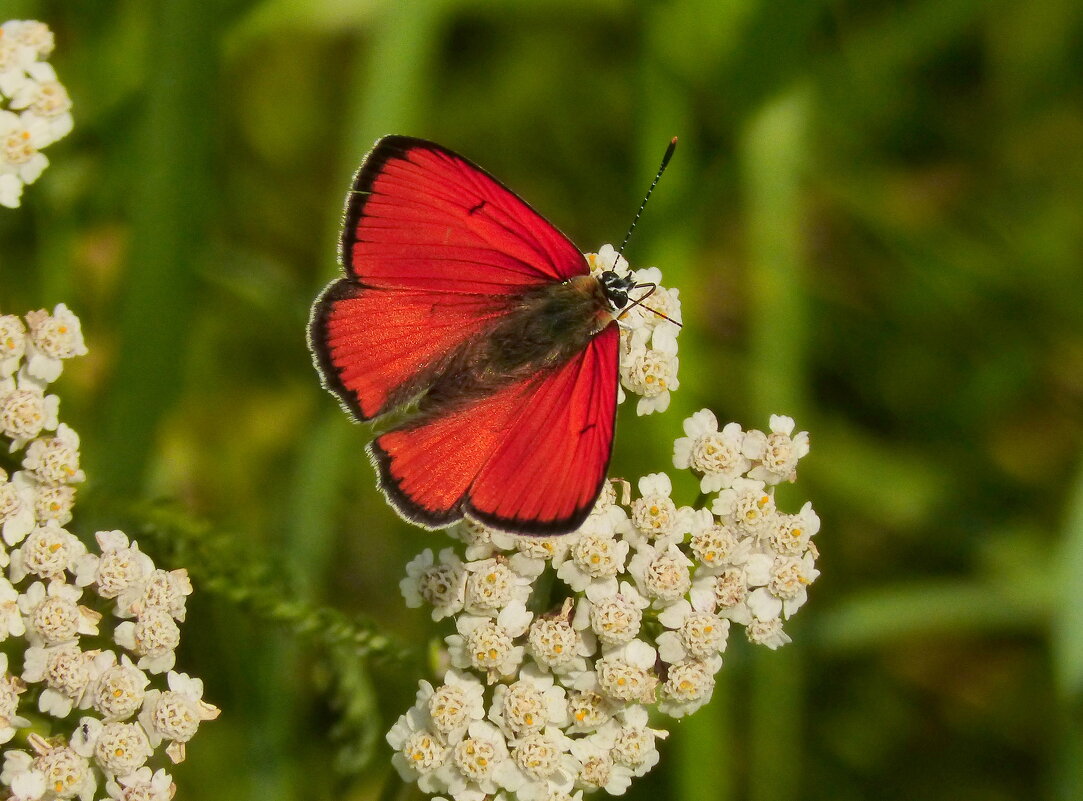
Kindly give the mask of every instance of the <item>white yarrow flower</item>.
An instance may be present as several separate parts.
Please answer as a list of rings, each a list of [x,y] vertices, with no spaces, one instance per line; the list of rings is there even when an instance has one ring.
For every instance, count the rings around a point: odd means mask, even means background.
[[[713,611],[721,617],[743,625],[751,623],[752,615],[747,603],[751,587],[765,585],[770,579],[771,556],[758,553],[750,556],[743,565],[729,567],[719,572],[707,572],[695,575],[690,594],[691,604],[699,610]]]
[[[754,619],[746,628],[746,635],[749,641],[755,644],[763,645],[774,650],[790,642],[791,638],[783,631],[781,617],[777,617],[765,620]]]
[[[659,761],[660,756],[656,746],[656,741],[668,737],[668,731],[647,727],[648,715],[646,707],[637,705],[626,709],[620,716],[622,724],[615,736],[612,748],[611,755],[616,764],[625,766],[630,769],[636,778],[647,774]]]
[[[88,691],[102,671],[107,668],[114,658],[111,653],[103,654],[97,651],[82,651],[75,642],[66,642],[55,646],[47,647],[36,646],[28,648],[26,652],[22,677],[27,683],[41,683],[45,685],[38,700],[39,711],[59,718],[66,717],[74,707],[84,708],[90,705]]]
[[[575,628],[570,619],[572,600],[567,598],[564,609],[556,616],[538,618],[532,622],[528,633],[527,650],[538,666],[559,675],[576,675],[586,670],[586,658],[595,652],[596,643],[592,634],[589,638],[582,631]]]
[[[637,414],[641,416],[664,411],[668,408],[672,390],[679,388],[679,381],[677,376],[679,361],[676,354],[653,348],[639,347],[633,349],[626,360],[622,360],[621,375],[622,381],[626,389],[641,396],[637,403]]]
[[[11,636],[22,636],[25,632],[25,624],[23,619],[19,602],[21,597],[19,593],[7,578],[0,576],[0,642]]]
[[[448,535],[465,543],[465,559],[469,561],[486,559],[497,553],[508,551],[514,548],[516,540],[516,536],[493,528],[469,518],[465,519],[447,530]]]
[[[406,566],[407,576],[399,582],[399,587],[408,608],[420,607],[424,602],[432,607],[432,620],[437,621],[462,611],[465,600],[467,574],[462,561],[450,547],[440,551],[440,562],[435,564],[433,552],[427,548]]]
[[[86,552],[85,546],[72,534],[54,523],[50,522],[45,525],[36,527],[19,548],[13,551],[11,555],[10,577],[13,582],[19,582],[29,574],[43,580],[63,582],[66,571],[74,571],[75,562]]]
[[[811,538],[819,531],[820,519],[813,509],[811,502],[807,502],[798,513],[793,515],[777,514],[768,535],[771,547],[779,554],[794,556],[799,556],[809,549]]]
[[[691,527],[691,536],[689,542],[689,549],[694,559],[701,565],[703,570],[714,572],[733,566],[744,564],[751,555],[754,539],[750,537],[738,535],[734,526],[718,522],[708,509],[701,509],[696,511]]]
[[[557,576],[577,592],[584,592],[592,583],[616,587],[616,576],[623,571],[629,548],[627,541],[617,539],[611,534],[586,534],[580,533],[572,544],[568,558],[558,567]]]
[[[694,512],[688,507],[678,507],[671,497],[673,489],[669,476],[664,473],[654,473],[641,478],[637,484],[641,496],[632,503],[631,521],[638,535],[627,538],[637,547],[645,543],[650,543],[663,548],[672,542],[680,542],[691,526]]]
[[[622,702],[635,702],[647,704],[654,702],[659,679],[654,672],[657,655],[656,650],[644,641],[636,639],[619,647],[606,651],[603,657],[598,660],[596,669],[598,686],[609,698]]]
[[[0,531],[6,544],[12,546],[20,542],[33,530],[35,523],[35,494],[32,481],[26,478],[22,472],[17,472],[9,481],[6,473],[0,468]],[[7,554],[5,550],[0,566],[8,565]]]
[[[26,353],[28,373],[36,379],[49,383],[55,381],[61,373],[63,360],[87,354],[87,349],[83,339],[80,320],[68,308],[64,303],[56,305],[52,316],[43,309],[26,314],[29,336]]]
[[[536,578],[544,571],[547,564],[559,565],[565,558],[571,544],[572,535],[540,537],[516,537],[515,546],[517,552],[510,557],[509,565],[517,574],[532,580]]]
[[[114,638],[117,643],[139,657],[137,666],[152,673],[163,673],[172,669],[175,663],[175,651],[180,639],[179,628],[173,618],[167,611],[155,608],[147,610],[135,620],[122,623],[115,629]]]
[[[124,532],[117,530],[96,532],[95,537],[100,549],[100,554],[87,553],[80,557],[75,563],[75,584],[83,587],[94,584],[98,595],[107,599],[115,598],[131,588],[141,584],[154,570],[153,561],[140,551],[137,542],[130,542]],[[129,609],[122,609],[126,617],[130,613]]]
[[[39,150],[52,142],[49,123],[28,111],[19,114],[5,110],[0,110],[0,175],[12,176],[24,185],[34,183],[48,164],[48,160]]]
[[[479,801],[485,795],[495,795],[504,785],[507,773],[514,774],[514,766],[510,764],[510,756],[505,737],[495,726],[485,721],[475,721],[468,727],[468,736],[452,746],[450,758],[436,771],[452,798],[475,798]]]
[[[531,582],[528,577],[517,574],[509,565],[506,559],[487,558],[479,561],[467,562],[464,566],[467,574],[464,603],[465,613],[472,615],[495,616],[513,600],[526,602],[530,594]]]
[[[763,481],[738,478],[733,482],[731,487],[721,491],[712,504],[712,512],[727,523],[733,525],[740,534],[756,537],[760,537],[768,534],[776,510],[772,491],[766,490]]]
[[[171,570],[153,569],[141,582],[129,584],[117,597],[117,615],[122,616],[143,616],[155,610],[163,612],[178,621],[184,622],[186,614],[186,598],[194,591],[186,569]]]
[[[195,734],[201,721],[217,719],[220,709],[202,700],[203,684],[201,680],[192,678],[186,674],[169,671],[167,678],[169,690],[165,692],[155,690],[147,691],[138,720],[148,735],[150,744],[156,748],[162,741],[169,741],[166,753],[174,763],[181,763],[185,757],[185,745]]]
[[[670,665],[667,671],[667,677],[661,687],[659,710],[675,718],[679,718],[692,713],[708,702],[713,692],[715,681],[714,676],[721,664],[721,658],[704,660],[692,659]]]
[[[668,630],[658,636],[659,657],[666,663],[673,664],[690,659],[707,659],[725,651],[731,621],[719,617],[712,612],[695,609],[689,601],[683,599],[661,611],[658,619]]]
[[[11,440],[9,450],[13,452],[24,447],[26,443],[38,436],[43,431],[54,431],[58,424],[59,399],[54,395],[45,395],[39,386],[20,372],[17,385],[5,392],[2,381],[0,381],[0,435]]]
[[[616,728],[613,726],[604,731],[572,741],[572,753],[580,762],[580,769],[576,784],[588,792],[596,791],[600,789],[611,795],[622,795],[630,785],[633,774],[629,767],[615,762],[613,758],[613,748],[616,738]]]
[[[5,314],[0,316],[0,379],[13,375],[19,367],[25,352],[26,342],[26,328],[22,320],[16,315]],[[2,51],[2,43],[0,43],[0,51]]]
[[[791,436],[796,423],[792,418],[773,414],[770,419],[771,434],[767,435],[757,432],[760,436],[746,443],[745,451],[749,457],[758,462],[755,468],[749,472],[749,477],[772,485],[794,479],[798,460],[809,453],[809,437],[807,431]]]
[[[504,787],[522,801],[551,801],[555,798],[574,798],[569,794],[579,770],[579,763],[570,752],[574,741],[559,728],[550,725],[540,732],[534,732],[508,741],[511,756],[509,768],[502,771]]]
[[[128,775],[108,779],[105,786],[110,798],[116,801],[171,801],[174,796],[176,789],[171,776],[162,768],[152,773],[149,767],[144,766]]]
[[[79,588],[56,581],[50,582],[48,587],[40,581],[32,584],[25,594],[18,598],[18,607],[23,614],[28,641],[33,645],[55,645],[74,640],[80,635],[97,635],[101,614],[78,603],[82,594]]]
[[[392,764],[405,782],[416,782],[423,792],[434,793],[446,790],[446,785],[437,778],[436,772],[449,758],[451,750],[437,733],[425,727],[428,719],[424,712],[416,707],[412,707],[406,714],[402,715],[386,735],[387,742],[395,751],[392,757]]]
[[[667,547],[657,548],[650,545],[642,545],[629,563],[628,570],[643,595],[650,599],[656,608],[662,608],[681,599],[689,591],[691,584],[690,570],[694,564],[675,543],[671,542]]]
[[[19,678],[8,673],[8,655],[0,652],[0,744],[9,742],[15,735],[17,728],[30,726],[31,722],[18,714],[19,697],[26,689],[26,684]]]
[[[618,708],[614,701],[597,689],[598,684],[596,674],[590,674],[592,687],[573,691],[568,694],[568,709],[570,724],[567,729],[567,733],[578,733],[595,731],[611,720]]]
[[[812,552],[806,552],[803,557],[776,556],[771,566],[770,579],[766,586],[753,590],[748,599],[748,605],[754,617],[764,621],[781,616],[787,619],[799,609],[807,600],[807,587],[820,575],[815,566]]]
[[[470,724],[485,717],[484,686],[477,678],[463,671],[451,670],[445,672],[443,684],[435,688],[427,682],[420,681],[416,704],[428,712],[430,728],[441,735],[445,742],[456,742],[464,736]]]
[[[72,128],[71,99],[50,64],[40,60],[52,51],[53,35],[43,23],[33,21],[9,20],[0,27],[0,205],[13,208],[19,206],[24,185],[34,182],[49,163],[40,150],[70,132]]]
[[[101,781],[114,801],[170,801],[175,789],[169,774],[144,767],[162,742],[167,757],[179,762],[199,722],[217,716],[217,709],[202,700],[202,683],[183,674],[169,673],[168,690],[156,689],[145,671],[160,672],[172,667],[190,585],[186,570],[156,570],[151,559],[120,531],[99,531],[95,537],[100,552],[90,553],[80,539],[66,529],[75,499],[74,483],[85,479],[79,464],[79,436],[57,418],[58,398],[46,394],[46,385],[60,374],[62,361],[86,353],[78,319],[61,303],[52,314],[42,311],[28,313],[26,329],[16,317],[0,316],[0,433],[13,452],[25,447],[21,467],[12,477],[0,470],[0,522],[8,549],[0,546],[0,567],[9,567],[0,578],[0,640],[23,638],[23,643],[8,642],[5,650],[20,654],[21,676],[7,674],[7,655],[0,655],[0,741],[6,742],[32,722],[19,714],[20,693],[32,687],[38,709],[26,751],[6,750],[0,780],[3,796],[28,801],[92,800]],[[40,46],[47,29],[36,23],[4,23],[0,37],[0,79],[4,78],[9,44],[17,38],[22,49]],[[127,653],[87,649],[85,637],[100,635],[102,612],[115,599],[114,617],[137,616],[115,630],[116,641]],[[33,60],[19,68],[28,81],[53,74]],[[52,89],[44,87],[26,107],[43,114]],[[78,709],[85,713],[73,732],[69,721],[56,726]]]
[[[28,737],[28,742],[36,755],[32,756],[24,752],[10,751],[5,753],[4,773],[9,775],[9,780],[0,775],[0,780],[12,787],[17,780],[13,774],[34,770],[43,776],[46,790],[58,799],[69,799],[79,797],[81,801],[91,801],[97,785],[96,779],[89,760],[90,753],[62,743],[51,743],[35,732]]]
[[[738,423],[729,423],[719,432],[716,416],[710,411],[704,408],[684,421],[685,437],[675,440],[673,462],[678,469],[689,469],[701,476],[700,486],[703,493],[715,492],[728,487],[751,467],[751,462],[743,452],[746,435]]]
[[[150,680],[148,676],[133,663],[128,655],[122,655],[119,662],[115,662],[115,656],[111,653],[106,653],[112,663],[101,672],[93,686],[90,699],[93,707],[105,721],[126,720],[135,714],[142,706]]]
[[[30,65],[30,76],[34,79],[25,81],[11,96],[10,107],[16,110],[27,110],[44,121],[47,127],[47,139],[51,143],[70,133],[73,127],[73,118],[70,112],[72,102],[66,89],[58,80],[54,69],[47,63],[40,62]]]
[[[55,486],[82,482],[85,478],[85,474],[79,467],[79,449],[80,441],[77,433],[64,423],[59,423],[55,437],[37,439],[29,444],[23,462],[23,467],[31,473],[34,479],[46,486]]]
[[[567,724],[567,706],[565,689],[554,682],[554,677],[532,666],[527,666],[520,671],[518,680],[508,685],[498,685],[494,691],[493,700],[488,717],[510,739],[538,732],[549,725],[562,726]]]
[[[490,684],[495,683],[499,678],[511,675],[517,670],[523,659],[524,646],[514,644],[514,640],[526,632],[533,617],[521,601],[514,601],[495,618],[462,615],[457,619],[458,634],[446,638],[452,665],[461,668],[470,668],[485,674]]]
[[[118,721],[103,722],[95,718],[83,717],[72,737],[73,747],[81,753],[88,751],[93,754],[96,764],[109,776],[128,776],[143,766],[153,753],[146,731],[137,723],[126,723]]]
[[[24,471],[19,471],[16,475],[18,479],[23,479],[29,484],[34,485],[32,491],[33,498],[34,514],[38,522],[45,524],[52,523],[58,526],[64,526],[71,521],[76,492],[75,487],[66,485],[43,485],[36,482]]]
[[[630,642],[639,634],[644,609],[650,605],[650,601],[637,591],[631,583],[624,581],[619,586],[597,585],[589,586],[577,606],[572,625],[578,630],[590,629],[602,644],[609,646],[620,645]]]

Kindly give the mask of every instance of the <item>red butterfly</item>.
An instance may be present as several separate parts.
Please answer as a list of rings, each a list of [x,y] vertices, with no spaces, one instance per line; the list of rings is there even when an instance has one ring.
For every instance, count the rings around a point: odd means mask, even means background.
[[[616,316],[628,303],[635,279],[609,271],[592,277],[585,257],[570,240],[499,181],[467,159],[430,141],[391,135],[378,140],[361,165],[348,198],[340,251],[345,276],[330,283],[313,304],[308,339],[323,383],[360,422],[406,408],[410,416],[367,446],[387,500],[404,518],[427,528],[445,527],[465,517],[509,532],[542,535],[567,533],[578,528],[590,512],[602,488],[611,456],[618,386],[619,337]]]

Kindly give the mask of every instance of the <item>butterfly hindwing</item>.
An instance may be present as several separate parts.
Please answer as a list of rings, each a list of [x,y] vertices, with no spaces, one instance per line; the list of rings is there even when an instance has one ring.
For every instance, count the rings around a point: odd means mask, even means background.
[[[530,388],[522,383],[513,385],[453,414],[444,415],[421,423],[410,423],[379,436],[368,447],[378,473],[380,486],[395,509],[407,519],[430,528],[443,527],[463,518],[462,505],[474,480],[492,452],[511,431],[529,401]]]
[[[563,533],[577,528],[591,511],[605,479],[611,455],[617,402],[619,338],[617,325],[613,323],[595,337],[576,358],[543,380],[514,428],[494,452],[472,485],[465,511],[470,517],[497,528],[535,534]]]
[[[378,437],[370,447],[386,495],[405,518],[430,527],[444,526],[466,515],[496,528],[527,534],[559,534],[575,529],[588,516],[603,482],[611,453],[617,390],[618,332],[613,324],[598,335],[572,361],[517,384],[513,384],[463,410],[416,425],[409,424]]]

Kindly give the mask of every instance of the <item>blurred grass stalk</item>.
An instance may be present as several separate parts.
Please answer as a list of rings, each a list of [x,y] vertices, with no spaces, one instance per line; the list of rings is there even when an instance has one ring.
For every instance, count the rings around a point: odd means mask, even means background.
[[[170,413],[183,388],[186,346],[197,315],[198,271],[208,257],[219,190],[214,168],[220,109],[207,106],[207,87],[217,84],[221,65],[217,40],[206,32],[226,29],[236,4],[181,4],[160,1],[153,6],[148,51],[155,55],[148,63],[145,106],[131,175],[135,182],[131,192],[131,250],[120,300],[119,349],[105,409],[104,442],[95,472],[117,497],[140,496],[145,488],[161,421]],[[260,638],[258,646],[233,658],[248,667],[250,680],[242,685],[253,725],[244,742],[247,790],[250,797],[268,801],[292,796],[283,792],[294,762],[284,756],[294,730],[278,725],[292,714],[293,695],[281,692],[291,659],[281,636]]]
[[[1055,563],[1060,566],[1059,586],[1055,588],[1050,635],[1051,642],[1053,679],[1059,703],[1058,738],[1054,754],[1053,779],[1053,797],[1059,801],[1068,801],[1083,798],[1083,461],[1068,502],[1068,510],[1059,557]]]
[[[368,20],[367,48],[358,54],[344,76],[344,145],[338,161],[343,193],[329,198],[325,236],[327,259],[312,275],[313,293],[332,277],[325,268],[333,263],[341,222],[343,201],[351,177],[375,140],[386,133],[415,131],[425,121],[418,118],[425,104],[418,102],[435,69],[434,59],[447,17],[446,0],[420,0],[409,4],[389,4]],[[299,490],[291,500],[290,522],[283,545],[289,554],[297,554],[296,579],[316,601],[334,560],[336,538],[340,532],[332,512],[340,506],[334,500],[345,483],[356,484],[363,431],[349,425],[341,409],[329,399],[320,418],[312,423],[315,434],[301,446]],[[342,743],[335,767],[352,772],[359,769],[381,752],[384,729],[376,704],[377,698],[364,665],[355,665],[350,673],[347,654],[334,655],[340,664],[332,666],[339,674],[349,698],[342,699],[342,713],[357,730],[357,741]],[[299,720],[281,720],[274,723],[282,732],[299,732]],[[388,787],[402,787],[388,763],[375,769],[388,775]],[[380,588],[357,588],[359,592],[396,592],[394,580]],[[292,798],[307,791],[304,786],[293,786],[292,792],[285,788],[279,798]],[[289,743],[283,743],[281,760],[290,760]],[[289,675],[284,675],[282,686],[289,686]],[[293,664],[290,671],[296,676],[297,664]]]
[[[808,88],[798,84],[766,103],[745,123],[739,143],[742,184],[747,216],[749,325],[750,339],[748,375],[752,404],[759,425],[771,413],[792,415],[803,429],[805,402],[806,295],[803,262],[803,212],[801,202],[802,180],[807,173],[807,135],[812,97]],[[749,681],[748,798],[760,801],[799,797],[802,771],[801,749],[803,720],[802,691],[804,664],[800,634],[792,643],[777,651],[753,648]]]
[[[675,134],[681,139],[676,156],[663,179],[664,189],[652,195],[649,215],[654,221],[686,219],[677,207],[700,192],[693,166],[697,160],[695,140],[687,135],[695,131],[695,101],[672,64],[672,42],[680,38],[688,20],[703,20],[702,11],[717,15],[719,8],[705,9],[701,0],[643,7],[643,56],[638,60],[636,97],[641,101],[636,113],[637,177],[641,181],[656,168],[662,146]],[[669,747],[663,751],[672,754],[672,764],[659,766],[671,777],[672,791],[666,797],[728,801],[735,797],[734,764],[735,733],[730,676],[724,668],[719,674],[711,703],[673,727]],[[697,229],[687,222],[667,228],[656,223],[648,225],[631,259],[634,264],[660,264],[666,276],[677,285],[690,276],[699,246]],[[669,461],[671,436],[650,438],[651,447],[659,449],[650,458]],[[666,425],[673,426],[678,409],[672,408]],[[639,181],[630,182],[635,192],[643,191]]]
[[[217,82],[219,63],[213,40],[204,34],[221,26],[219,4],[185,5],[156,2],[148,50],[155,54],[148,67],[145,103],[131,177],[135,180],[130,194],[131,248],[120,299],[119,348],[104,415],[104,440],[94,472],[117,496],[138,495],[143,489],[160,421],[172,408],[182,389],[185,348],[194,317],[195,276],[198,264],[206,258],[214,200],[218,197],[213,178],[216,109],[206,109],[206,87]]]

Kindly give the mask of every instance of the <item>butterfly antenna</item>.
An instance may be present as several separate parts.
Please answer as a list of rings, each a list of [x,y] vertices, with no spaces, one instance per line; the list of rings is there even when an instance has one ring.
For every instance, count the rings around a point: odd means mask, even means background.
[[[683,329],[683,324],[662,312],[651,307],[645,304],[646,299],[658,289],[658,285],[653,283],[635,284],[632,289],[649,288],[645,294],[635,300],[621,312],[622,316],[636,306],[643,306],[643,308],[661,318],[673,323]]]
[[[673,137],[666,150],[659,167],[657,173],[649,187],[645,196],[617,252],[617,258],[614,262],[615,265],[619,260],[645,207],[650,196],[660,179],[674,153],[678,141],[677,137]]]

